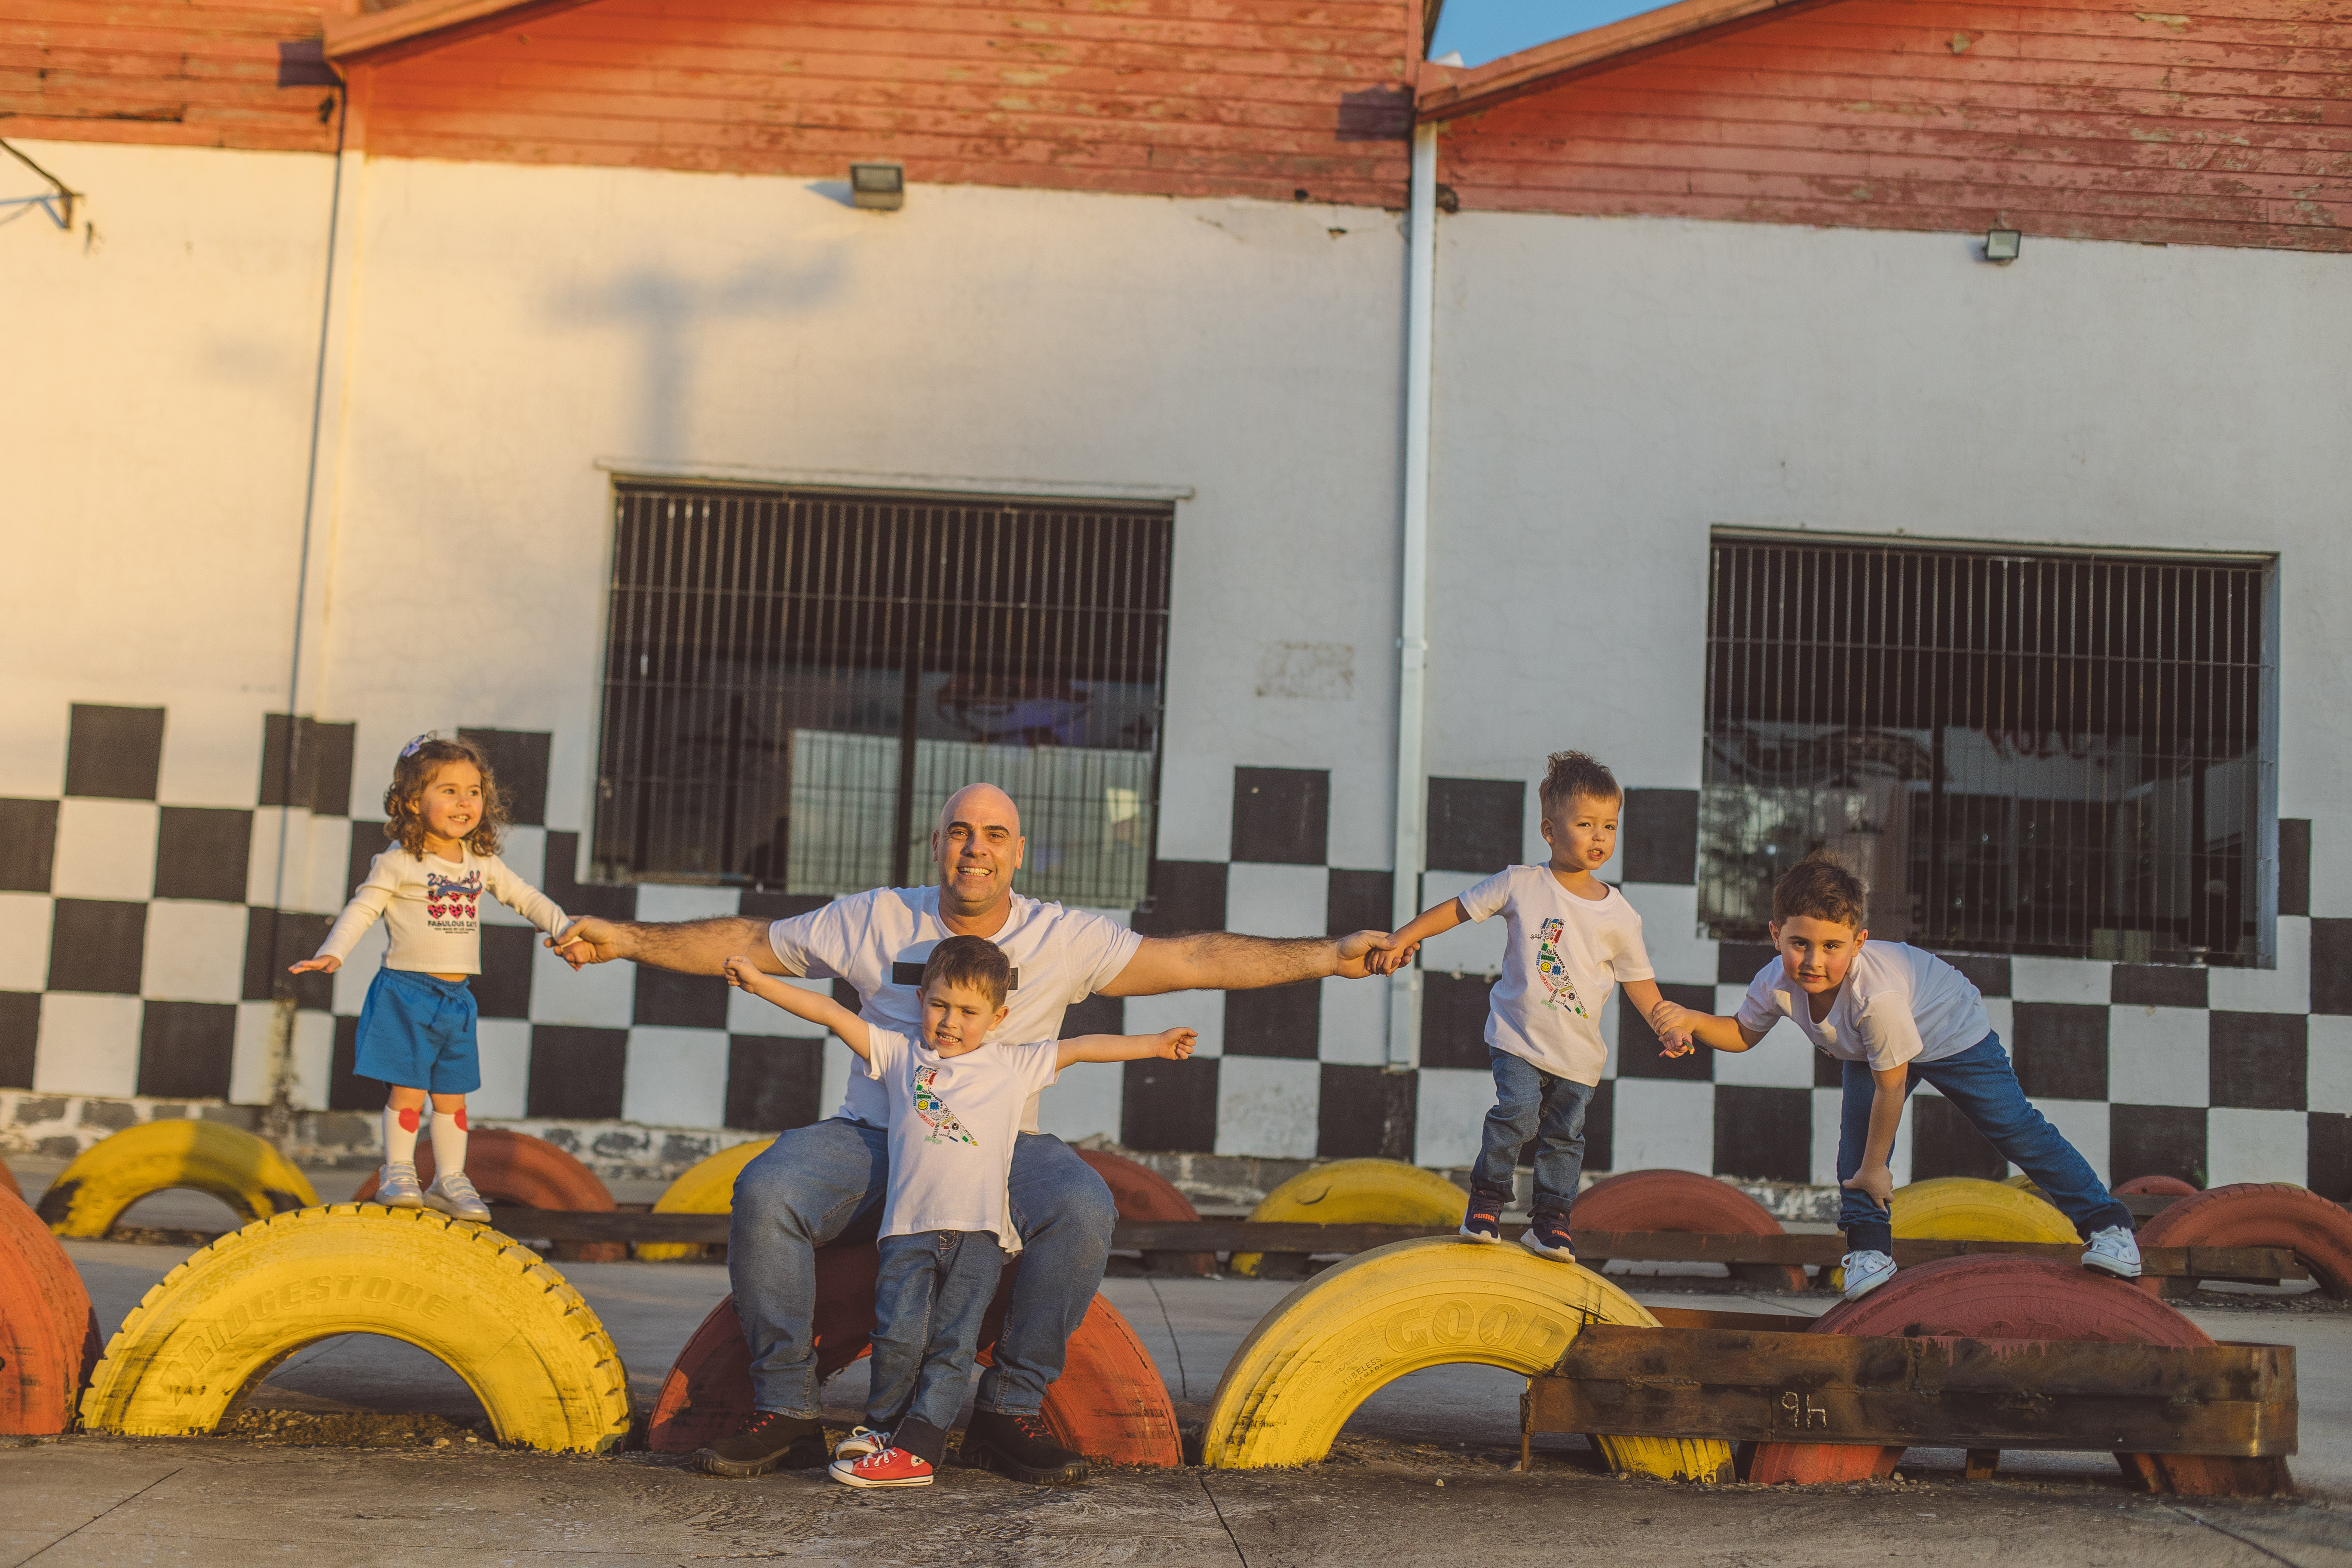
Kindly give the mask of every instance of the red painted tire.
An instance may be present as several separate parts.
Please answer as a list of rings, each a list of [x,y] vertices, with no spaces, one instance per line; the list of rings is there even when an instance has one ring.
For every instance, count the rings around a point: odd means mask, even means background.
[[[1596,1182],[1574,1200],[1571,1223],[1579,1229],[1673,1232],[1736,1235],[1780,1235],[1784,1228],[1759,1202],[1726,1183],[1690,1172],[1675,1170],[1643,1170],[1616,1174]],[[1764,1264],[1730,1265],[1731,1277],[1767,1289],[1802,1291],[1808,1282],[1802,1267]],[[1599,1268],[1605,1259],[1594,1259],[1590,1266]]]
[[[2341,1298],[2352,1293],[2352,1214],[2305,1188],[2281,1184],[2237,1184],[2211,1189],[2171,1205],[2148,1220],[2137,1234],[2140,1247],[2267,1247],[2290,1248],[2328,1294]],[[2141,1288],[2154,1295],[2160,1282],[2153,1278],[2140,1280]]]
[[[2125,1182],[2111,1190],[2117,1195],[2157,1195],[2194,1196],[2201,1190],[2180,1178],[2163,1175],[2144,1175]]]
[[[552,1210],[612,1212],[616,1203],[602,1180],[572,1155],[543,1139],[505,1129],[481,1128],[470,1131],[466,1157],[467,1174],[488,1202]],[[551,1255],[559,1261],[613,1262],[626,1259],[627,1244],[617,1242],[555,1243]],[[420,1138],[415,1153],[419,1180],[429,1184],[436,1173],[430,1138]],[[355,1203],[371,1201],[377,1189],[381,1171],[372,1171],[352,1196]]]
[[[1047,1390],[1041,1413],[1059,1442],[1101,1463],[1173,1468],[1182,1463],[1174,1411],[1156,1366],[1121,1314],[1098,1294],[1068,1344],[1063,1373]],[[730,1297],[717,1306],[689,1339],[666,1377],[648,1423],[647,1446],[658,1452],[688,1453],[734,1429],[751,1412],[750,1354]],[[822,1380],[868,1352],[878,1250],[871,1243],[817,1251],[817,1296],[813,1323]],[[981,1363],[989,1363],[1013,1279],[1010,1270],[982,1330]]]
[[[0,1434],[46,1436],[71,1430],[79,1394],[104,1349],[88,1294],[71,1259],[33,1209],[15,1197],[0,1195]]]
[[[1137,1162],[1102,1151],[1080,1150],[1075,1151],[1109,1186],[1119,1218],[1131,1220],[1198,1221],[1201,1217],[1192,1203],[1165,1177]],[[1206,1277],[1216,1273],[1215,1252],[1151,1251],[1143,1255],[1146,1267],[1155,1272]]]
[[[2022,1257],[1977,1256],[1941,1259],[1899,1271],[1894,1280],[1858,1301],[1840,1303],[1813,1321],[1811,1332],[1905,1337],[1948,1335],[1987,1339],[2078,1341],[2199,1347],[2213,1342],[2188,1319],[2126,1282],[2095,1276],[2074,1264]],[[1905,1450],[1860,1445],[1764,1443],[1757,1447],[1748,1478],[1759,1484],[1844,1482],[1890,1475]],[[2167,1456],[2158,1461],[2169,1474],[2183,1464],[2179,1457]]]

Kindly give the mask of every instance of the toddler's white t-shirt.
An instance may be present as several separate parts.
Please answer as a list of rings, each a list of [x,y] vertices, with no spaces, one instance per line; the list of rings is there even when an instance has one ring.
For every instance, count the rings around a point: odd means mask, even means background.
[[[925,1041],[869,1026],[867,1060],[862,1075],[877,1085],[887,1102],[889,1171],[881,1235],[887,1237],[942,1230],[993,1233],[1007,1254],[1018,1253],[1022,1243],[1010,1217],[1006,1179],[1025,1105],[1058,1076],[1058,1042],[1014,1046],[992,1041],[969,1053],[943,1058]]]
[[[1790,979],[1779,956],[1759,970],[1736,1015],[1742,1027],[1760,1033],[1782,1017],[1790,1018],[1816,1047],[1833,1058],[1865,1062],[1875,1070],[1942,1059],[1974,1047],[1993,1032],[1978,988],[1958,969],[1931,953],[1898,942],[1866,941],[1857,952],[1828,1015],[1817,1023],[1811,1018],[1809,995]]]
[[[1499,911],[1507,918],[1507,942],[1503,974],[1492,989],[1485,1038],[1489,1045],[1528,1060],[1555,1076],[1589,1085],[1601,1081],[1608,1051],[1599,1020],[1616,983],[1654,978],[1642,938],[1642,920],[1621,891],[1611,888],[1602,900],[1585,900],[1567,891],[1547,866],[1511,866],[1458,896],[1471,921],[1481,921]]]
[[[357,942],[380,915],[384,921],[390,940],[383,966],[398,971],[472,974],[480,973],[478,900],[486,891],[552,936],[570,921],[556,902],[511,871],[498,857],[478,855],[470,846],[461,847],[462,860],[453,864],[436,856],[420,858],[394,843],[373,858],[369,873],[321,942],[317,955],[347,961]]]

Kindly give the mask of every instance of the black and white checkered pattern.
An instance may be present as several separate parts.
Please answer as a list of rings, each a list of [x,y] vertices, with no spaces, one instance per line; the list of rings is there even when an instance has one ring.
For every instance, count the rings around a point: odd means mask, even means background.
[[[354,726],[300,719],[299,777],[283,777],[289,720],[273,715],[232,744],[254,759],[250,805],[183,805],[161,797],[163,709],[76,704],[58,795],[0,800],[0,1089],[255,1104],[267,1099],[272,997],[286,963],[310,952],[383,841],[377,823],[352,816]],[[2275,970],[2201,970],[1954,954],[1981,990],[2029,1094],[2104,1173],[2301,1181],[2332,1198],[2352,1197],[2352,921],[2308,916],[2308,825],[2285,823]],[[1202,1048],[1192,1061],[1083,1065],[1045,1098],[1045,1125],[1069,1137],[1105,1132],[1137,1149],[1295,1158],[1386,1155],[1445,1168],[1469,1163],[1491,1092],[1482,1026],[1501,937],[1493,924],[1461,928],[1426,944],[1419,1069],[1387,1072],[1383,987],[1336,979],[1254,992],[1090,1000],[1070,1014],[1071,1031],[1196,1026]],[[483,1118],[773,1131],[826,1115],[847,1081],[846,1047],[719,981],[615,964],[570,972],[512,912],[486,906],[479,1000]],[[1832,1067],[1785,1029],[1748,1053],[1662,1060],[1643,1022],[1612,1001],[1602,1024],[1615,1048],[1588,1124],[1590,1169],[1669,1166],[1796,1184],[1831,1181],[1839,1099]],[[1145,934],[1215,930],[1285,936],[1388,925],[1391,874],[1329,864],[1331,779],[1325,770],[1234,768],[1229,857],[1158,862],[1152,900],[1132,919]],[[1633,789],[1617,864],[1668,996],[1728,1013],[1769,951],[1696,938],[1695,791]],[[469,729],[492,756],[516,819],[504,858],[572,913],[654,920],[797,914],[819,900],[719,888],[582,886],[579,834],[548,828],[550,734]],[[1530,791],[1524,780],[1432,779],[1424,907],[1529,854]],[[384,943],[373,932],[339,973],[296,982],[295,1104],[317,1110],[371,1110],[383,1091],[351,1070],[357,1014]],[[1895,1160],[1897,1177],[2002,1173],[2000,1158],[1931,1091],[1907,1113]],[[300,840],[286,862],[302,873],[278,889],[278,835]]]

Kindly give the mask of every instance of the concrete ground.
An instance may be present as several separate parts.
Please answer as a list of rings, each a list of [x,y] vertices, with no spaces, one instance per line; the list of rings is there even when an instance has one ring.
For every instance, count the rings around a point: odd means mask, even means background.
[[[1619,1481],[1600,1471],[1580,1438],[1545,1439],[1532,1474],[1516,1474],[1517,1377],[1486,1366],[1437,1367],[1390,1385],[1356,1412],[1328,1463],[1297,1472],[1114,1471],[1071,1490],[1025,1488],[982,1472],[951,1469],[924,1492],[855,1493],[808,1474],[715,1482],[666,1456],[556,1457],[489,1448],[479,1407],[456,1375],[411,1346],[366,1335],[312,1345],[277,1370],[228,1436],[143,1442],[80,1436],[0,1450],[0,1565],[152,1563],[685,1564],[738,1559],[824,1563],[1349,1564],[1371,1561],[1536,1563],[1593,1552],[1705,1565],[1929,1563],[2352,1565],[2352,1313],[2327,1302],[2274,1300],[2199,1303],[2189,1313],[2216,1338],[2295,1343],[2299,1351],[2304,1497],[2285,1502],[2168,1502],[2131,1494],[2105,1456],[2012,1456],[1997,1481],[1965,1482],[1957,1451],[1913,1450],[1896,1481],[1811,1491]],[[1160,1367],[1183,1422],[1197,1425],[1233,1351],[1291,1285],[1243,1279],[1160,1279],[1127,1272],[1104,1286]],[[676,1349],[729,1287],[717,1264],[566,1265],[621,1347],[635,1400],[649,1403]],[[187,1249],[106,1241],[68,1243],[108,1331]],[[1811,1315],[1822,1298],[1685,1290],[1654,1279],[1629,1282],[1644,1300]],[[129,1222],[153,1229],[219,1229],[232,1220],[211,1198],[175,1192],[147,1200]],[[827,1386],[828,1412],[845,1426],[856,1416],[865,1373],[855,1367]],[[337,1172],[317,1178],[331,1200],[357,1176]]]

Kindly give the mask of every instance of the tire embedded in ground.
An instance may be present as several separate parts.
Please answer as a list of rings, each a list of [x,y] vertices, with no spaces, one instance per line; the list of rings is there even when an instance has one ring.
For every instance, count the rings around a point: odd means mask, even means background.
[[[191,1187],[216,1196],[248,1222],[318,1205],[319,1200],[307,1178],[273,1146],[251,1133],[226,1123],[193,1119],[163,1119],[133,1125],[106,1138],[77,1156],[42,1194],[37,1212],[56,1235],[79,1238],[102,1237],[127,1208],[153,1192]]]
[[[466,1157],[466,1173],[487,1202],[550,1210],[613,1212],[616,1203],[604,1183],[579,1159],[544,1139],[505,1129],[481,1128],[470,1131]],[[619,1242],[554,1243],[550,1255],[558,1261],[610,1262],[625,1260],[628,1245]],[[428,1184],[435,1179],[436,1164],[429,1139],[418,1141],[415,1165],[419,1181]],[[380,1167],[367,1175],[351,1200],[360,1205],[374,1201],[381,1175]]]
[[[626,1375],[618,1352],[594,1312],[558,1272],[524,1246],[486,1226],[457,1221],[434,1211],[344,1205],[277,1215],[221,1237],[191,1256],[148,1292],[108,1345],[80,1405],[86,1427],[133,1436],[166,1436],[212,1432],[284,1358],[314,1341],[346,1333],[381,1334],[415,1345],[452,1367],[479,1397],[499,1441],[552,1451],[600,1452],[619,1447],[630,1428]]]
[[[14,1195],[0,1193],[0,1435],[47,1436],[70,1431],[80,1391],[100,1352],[97,1324],[85,1287],[70,1258],[32,1209]]]
[[[1249,1214],[1249,1221],[1335,1224],[1384,1224],[1458,1226],[1466,1212],[1469,1194],[1434,1173],[1400,1161],[1360,1157],[1316,1165],[1274,1188]],[[1233,1273],[1255,1276],[1260,1269],[1264,1254],[1234,1253],[1229,1262]]]
[[[1350,1415],[1372,1392],[1411,1373],[1439,1364],[1476,1362],[1530,1375],[1549,1370],[1587,1321],[1656,1327],[1658,1320],[1618,1287],[1587,1268],[1538,1258],[1520,1248],[1428,1237],[1392,1244],[1348,1258],[1297,1289],[1262,1320],[1231,1361],[1213,1396],[1203,1438],[1203,1462],[1212,1468],[1251,1468],[1320,1463]],[[1710,1439],[1633,1438],[1600,1435],[1591,1438],[1615,1469],[1671,1479],[1730,1480],[1733,1463],[1728,1445]]]
[[[1694,1173],[1675,1170],[1643,1170],[1620,1173],[1597,1181],[1576,1198],[1571,1217],[1575,1228],[1602,1231],[1650,1231],[1727,1235],[1785,1235],[1780,1223],[1754,1198],[1726,1183]],[[1808,1283],[1802,1266],[1767,1264],[1728,1265],[1731,1278],[1763,1289],[1802,1291]],[[1586,1259],[1587,1266],[1600,1270],[1606,1259]]]
[[[1173,1468],[1182,1462],[1174,1409],[1156,1366],[1129,1325],[1111,1303],[1097,1294],[1067,1345],[1064,1372],[1046,1390],[1041,1415],[1059,1443],[1101,1463]],[[750,1352],[730,1296],[714,1308],[680,1352],[664,1381],[648,1423],[647,1446],[657,1452],[688,1453],[732,1430],[751,1413]],[[868,1243],[823,1247],[816,1252],[816,1294],[813,1321],[819,1384],[868,1352],[879,1251]],[[1013,1284],[1011,1269],[982,1326],[981,1362],[989,1363]]]
[[[2192,1196],[2203,1190],[2180,1178],[2166,1175],[2143,1175],[2122,1183],[2112,1189],[2116,1195],[2155,1195]]]
[[[733,1187],[743,1169],[774,1142],[772,1137],[751,1140],[724,1148],[697,1163],[675,1179],[652,1205],[655,1213],[731,1214]],[[699,1243],[638,1243],[635,1254],[639,1260],[674,1260],[707,1257],[713,1248]]]
[[[1102,1150],[1074,1150],[1103,1179],[1111,1191],[1119,1219],[1150,1221],[1198,1221],[1201,1216],[1190,1199],[1159,1173],[1139,1163]],[[1216,1273],[1216,1255],[1213,1252],[1162,1251],[1145,1252],[1145,1266],[1154,1273],[1206,1277]]]
[[[2236,1184],[2210,1189],[2171,1205],[2147,1221],[2138,1233],[2140,1247],[2289,1247],[2329,1296],[2352,1296],[2352,1214],[2307,1189],[2284,1184]],[[2139,1282],[2143,1289],[2157,1294],[2163,1281],[2149,1276]]]

